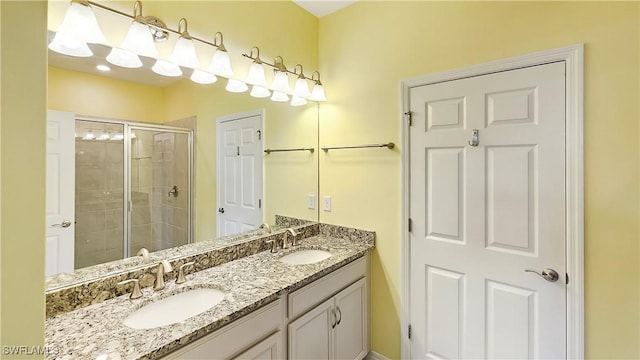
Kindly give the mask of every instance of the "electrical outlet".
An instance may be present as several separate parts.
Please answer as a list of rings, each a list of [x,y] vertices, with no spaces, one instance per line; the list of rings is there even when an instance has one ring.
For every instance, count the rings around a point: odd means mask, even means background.
[[[315,209],[316,207],[316,195],[314,194],[309,194],[308,197],[308,209]]]
[[[331,210],[331,196],[324,196],[323,199],[323,210],[326,212],[330,212]]]

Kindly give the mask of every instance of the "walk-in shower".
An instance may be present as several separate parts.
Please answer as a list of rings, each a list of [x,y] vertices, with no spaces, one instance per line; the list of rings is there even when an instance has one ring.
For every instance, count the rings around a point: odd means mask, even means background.
[[[76,224],[75,229],[75,269],[133,256],[143,247],[151,252],[185,244],[191,242],[193,154],[192,141],[193,133],[191,129],[164,126],[78,118],[76,122],[75,173],[76,180],[75,197]]]

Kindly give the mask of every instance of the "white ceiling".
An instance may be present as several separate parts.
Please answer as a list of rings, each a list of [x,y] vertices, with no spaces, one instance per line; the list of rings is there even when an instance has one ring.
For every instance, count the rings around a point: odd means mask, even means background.
[[[336,11],[352,4],[358,0],[351,1],[335,0],[293,0],[296,4],[300,6],[312,14],[319,18],[332,13]]]

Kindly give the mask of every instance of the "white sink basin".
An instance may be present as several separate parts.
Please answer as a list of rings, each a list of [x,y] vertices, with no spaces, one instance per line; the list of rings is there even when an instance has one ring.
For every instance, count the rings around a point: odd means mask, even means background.
[[[297,265],[310,264],[318,262],[328,258],[331,256],[331,253],[323,250],[300,250],[287,255],[279,259],[282,262],[291,265]]]
[[[183,321],[191,317],[206,311],[222,301],[224,298],[224,293],[215,289],[201,288],[179,293],[147,305],[137,310],[124,319],[123,322],[126,326],[137,329],[147,329],[164,326]]]

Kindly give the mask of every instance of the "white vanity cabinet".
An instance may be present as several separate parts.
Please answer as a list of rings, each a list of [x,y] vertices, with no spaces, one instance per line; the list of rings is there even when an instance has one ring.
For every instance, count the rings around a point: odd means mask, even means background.
[[[294,320],[289,322],[288,329],[288,358],[293,360],[304,359],[363,359],[369,351],[368,312],[368,305],[369,301],[367,281],[368,257],[364,257],[294,292],[289,295],[289,318]]]
[[[279,299],[229,324],[214,332],[167,355],[164,359],[230,359],[234,358],[243,359],[283,359],[285,355],[284,350],[285,336],[283,316],[285,311],[283,299]]]

